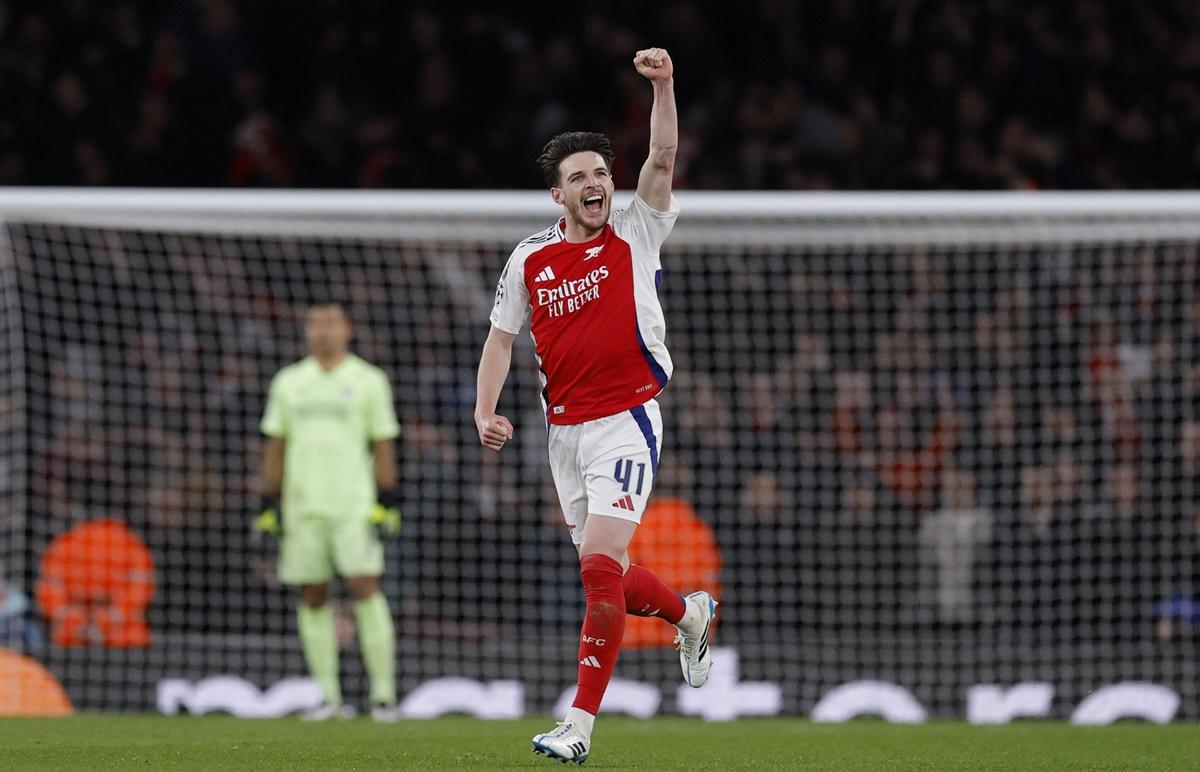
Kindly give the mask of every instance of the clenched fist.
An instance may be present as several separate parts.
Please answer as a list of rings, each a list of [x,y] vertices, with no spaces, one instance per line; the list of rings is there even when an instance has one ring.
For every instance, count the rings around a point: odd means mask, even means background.
[[[667,50],[660,48],[648,48],[650,49],[639,50],[635,55],[633,62],[639,74],[652,81],[669,80],[673,75],[673,65]]]
[[[504,416],[494,414],[489,416],[476,416],[477,428],[481,442],[486,447],[495,451],[500,451],[506,442],[513,434],[513,427],[510,421]]]

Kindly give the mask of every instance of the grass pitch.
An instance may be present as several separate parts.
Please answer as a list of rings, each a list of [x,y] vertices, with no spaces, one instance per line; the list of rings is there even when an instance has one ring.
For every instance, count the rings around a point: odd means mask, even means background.
[[[1194,724],[1160,727],[1143,724],[1120,724],[1102,728],[1075,728],[1056,722],[1021,723],[999,727],[977,727],[955,722],[935,722],[918,726],[898,726],[869,721],[823,726],[796,719],[755,719],[716,724],[681,718],[658,718],[646,721],[605,716],[598,724],[591,758],[582,768],[601,770],[1119,770],[1192,770],[1200,768],[1200,726]],[[380,726],[364,719],[313,724],[292,720],[240,720],[226,717],[84,716],[64,719],[0,719],[0,769],[137,770],[476,770],[559,769],[564,768],[530,752],[529,737],[554,725],[548,718],[496,722],[457,717]]]

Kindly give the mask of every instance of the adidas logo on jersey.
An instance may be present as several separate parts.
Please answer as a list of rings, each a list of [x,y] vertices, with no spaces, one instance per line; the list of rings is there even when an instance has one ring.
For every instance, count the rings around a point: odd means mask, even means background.
[[[585,250],[586,257],[583,259],[586,261],[594,258],[598,256],[604,248],[604,244]]]
[[[611,507],[618,508],[630,511],[635,511],[635,507],[631,495],[627,495],[622,498],[612,503]]]
[[[597,668],[601,667],[600,663],[594,655],[589,655],[579,661],[581,665]]]
[[[551,268],[552,267],[546,266],[535,278],[535,282],[543,282],[555,280],[556,277]]]

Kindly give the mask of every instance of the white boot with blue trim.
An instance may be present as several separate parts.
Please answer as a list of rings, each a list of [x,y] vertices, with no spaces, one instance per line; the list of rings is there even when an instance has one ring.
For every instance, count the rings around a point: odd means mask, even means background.
[[[712,659],[708,644],[709,632],[718,604],[709,592],[699,591],[686,596],[685,601],[686,610],[684,616],[676,626],[679,631],[675,639],[675,643],[680,653],[680,663],[685,681],[692,687],[700,687],[707,681],[712,664]]]
[[[587,760],[590,748],[591,735],[595,717],[585,711],[572,707],[563,721],[559,722],[555,729],[549,732],[537,735],[532,739],[533,751],[561,763],[571,762],[582,764]]]

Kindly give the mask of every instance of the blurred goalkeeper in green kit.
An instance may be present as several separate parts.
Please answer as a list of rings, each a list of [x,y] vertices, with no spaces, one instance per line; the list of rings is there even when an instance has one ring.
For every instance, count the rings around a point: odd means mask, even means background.
[[[386,374],[348,351],[352,330],[342,305],[331,303],[310,306],[306,317],[306,334],[309,356],[281,370],[273,379],[260,429],[267,436],[262,473],[263,503],[254,529],[280,537],[278,576],[286,584],[299,586],[298,624],[303,651],[312,676],[320,683],[324,702],[304,716],[311,721],[353,714],[342,702],[333,611],[329,601],[334,571],[341,576],[353,600],[360,647],[370,682],[371,717],[379,721],[397,720],[394,668],[395,640],[393,621],[379,582],[385,564],[381,536],[395,536],[400,530],[394,440],[399,431]]]

